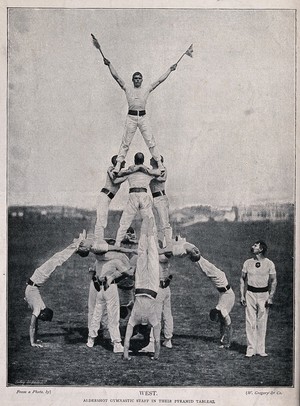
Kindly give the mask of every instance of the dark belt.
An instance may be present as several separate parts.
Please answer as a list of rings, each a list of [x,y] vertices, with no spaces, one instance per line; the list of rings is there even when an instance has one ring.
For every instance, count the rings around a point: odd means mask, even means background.
[[[129,193],[138,193],[143,192],[147,193],[147,188],[139,187],[134,187],[129,189]]]
[[[110,199],[113,199],[115,195],[106,188],[102,188],[101,191],[101,192],[106,194]]]
[[[135,294],[136,296],[141,295],[147,295],[153,297],[155,299],[157,295],[157,292],[154,291],[150,289],[142,288],[138,288],[135,290]]]
[[[139,116],[143,116],[147,113],[146,112],[145,110],[136,111],[138,110],[129,110],[128,113],[130,115]]]
[[[153,198],[161,196],[166,194],[164,190],[162,191],[160,191],[152,193]]]
[[[32,286],[41,287],[35,283],[30,279],[28,279],[27,284],[31,286]]]
[[[259,293],[268,292],[269,288],[268,286],[264,287],[254,287],[250,285],[248,285],[247,288],[247,290],[252,292]]]
[[[228,284],[226,287],[217,288],[218,291],[222,293],[227,291],[232,287]]]

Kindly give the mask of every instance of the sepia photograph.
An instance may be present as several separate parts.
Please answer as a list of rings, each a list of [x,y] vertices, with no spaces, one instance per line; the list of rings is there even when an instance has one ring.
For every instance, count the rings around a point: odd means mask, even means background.
[[[191,1],[7,1],[1,0],[1,119],[1,236],[3,243],[1,264],[2,346],[1,393],[5,405],[147,404],[276,405],[299,405],[298,322],[299,312],[297,262],[297,47],[298,1],[205,1],[197,6]]]

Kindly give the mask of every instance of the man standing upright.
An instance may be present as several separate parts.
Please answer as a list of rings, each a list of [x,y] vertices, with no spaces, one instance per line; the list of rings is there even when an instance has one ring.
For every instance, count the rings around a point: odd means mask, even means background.
[[[107,172],[106,181],[104,186],[101,190],[97,198],[97,217],[95,227],[95,235],[96,243],[104,241],[104,230],[107,225],[109,206],[112,200],[120,188],[121,184],[126,180],[127,177],[117,178],[113,171],[117,163],[117,154],[111,158],[112,165],[108,168]],[[125,161],[121,162],[121,167],[124,167]]]
[[[256,354],[265,357],[268,355],[265,351],[265,341],[269,308],[273,303],[273,298],[276,290],[277,282],[275,266],[272,261],[265,257],[267,246],[263,240],[257,240],[251,248],[251,252],[254,254],[254,258],[246,260],[243,266],[242,273],[240,280],[241,305],[245,306],[246,320],[247,350],[246,357],[251,357]]]
[[[135,154],[134,161],[135,165],[119,173],[119,175],[129,176],[127,178],[129,185],[129,199],[120,219],[120,226],[117,233],[116,240],[116,246],[119,246],[125,235],[128,228],[131,224],[137,212],[140,211],[142,218],[148,217],[149,218],[154,218],[152,207],[153,203],[147,191],[150,182],[154,175],[159,176],[162,172],[159,170],[149,170],[144,164],[144,157],[143,153],[139,152]]]
[[[165,185],[167,177],[167,172],[164,166],[164,171],[162,175],[158,177],[153,178],[150,182],[150,188],[153,198],[153,204],[158,216],[158,238],[161,242],[167,246],[170,246],[172,243],[172,229],[169,222],[169,203],[168,198],[165,191]],[[151,158],[150,163],[153,169],[158,169],[158,165],[157,161]],[[164,162],[162,155],[161,157],[161,162]]]
[[[130,271],[131,266],[128,258],[125,254],[117,252],[110,252],[100,256],[96,255],[96,276],[94,281],[95,287],[98,292],[96,298],[93,314],[89,326],[89,334],[87,344],[88,347],[94,347],[95,338],[97,337],[104,311],[107,309],[108,323],[108,328],[113,346],[113,352],[116,353],[123,352],[123,347],[121,344],[121,337],[119,328],[120,310],[119,296],[116,281],[116,277],[120,277]]]
[[[161,77],[149,86],[145,87],[142,86],[143,78],[142,74],[139,72],[135,72],[132,77],[133,86],[131,85],[127,85],[124,81],[118,74],[108,59],[104,58],[104,64],[108,66],[112,76],[123,90],[125,91],[129,109],[125,125],[125,129],[118,155],[115,171],[118,172],[121,168],[121,163],[125,158],[137,128],[139,129],[146,143],[153,158],[160,163],[160,155],[157,149],[155,139],[151,131],[146,113],[146,104],[150,93],[159,85],[168,78],[171,72],[175,70],[177,66],[177,64],[172,65]]]

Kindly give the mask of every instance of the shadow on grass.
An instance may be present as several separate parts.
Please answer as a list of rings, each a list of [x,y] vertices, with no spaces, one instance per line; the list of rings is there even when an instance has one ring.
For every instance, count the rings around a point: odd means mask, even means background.
[[[88,331],[86,327],[60,327],[66,332],[61,334],[52,334],[59,336],[64,336],[65,343],[73,345],[79,344],[83,344],[87,343]],[[131,352],[132,350],[132,355],[144,356],[150,353],[139,353],[138,351],[144,347],[149,344],[149,336],[148,339],[146,338],[135,340],[131,340],[130,347]],[[112,346],[110,338],[103,337],[101,329],[98,336],[95,340],[94,347],[100,346],[104,349],[110,352],[112,351]]]
[[[220,345],[220,342],[218,338],[214,336],[199,335],[179,334],[174,334],[174,339],[181,339],[196,340],[200,340],[206,343],[215,343],[216,345]],[[240,344],[235,341],[234,340],[231,344],[230,350],[233,351],[243,354],[247,353],[246,352],[247,346],[245,345]]]

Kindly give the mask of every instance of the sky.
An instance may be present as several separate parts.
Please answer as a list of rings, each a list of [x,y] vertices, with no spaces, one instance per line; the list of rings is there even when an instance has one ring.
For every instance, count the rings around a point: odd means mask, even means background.
[[[8,173],[7,192],[9,205],[63,205],[95,209],[97,195],[103,186],[112,155],[117,154],[121,142],[127,110],[126,95],[111,76],[97,49],[93,47],[90,33],[94,34],[100,43],[103,51],[125,82],[130,83],[132,73],[139,70],[144,75],[144,86],[155,81],[193,44],[193,58],[185,55],[169,78],[151,93],[147,105],[147,111],[156,140],[168,171],[167,191],[171,208],[206,204],[219,207],[274,202],[294,202],[295,166],[295,16],[294,10],[153,9],[64,9],[10,8],[8,16]],[[127,165],[132,164],[134,154],[139,151],[144,152],[147,166],[151,156],[138,130],[126,158]],[[112,209],[123,208],[127,198],[128,186],[124,183],[111,205]]]

